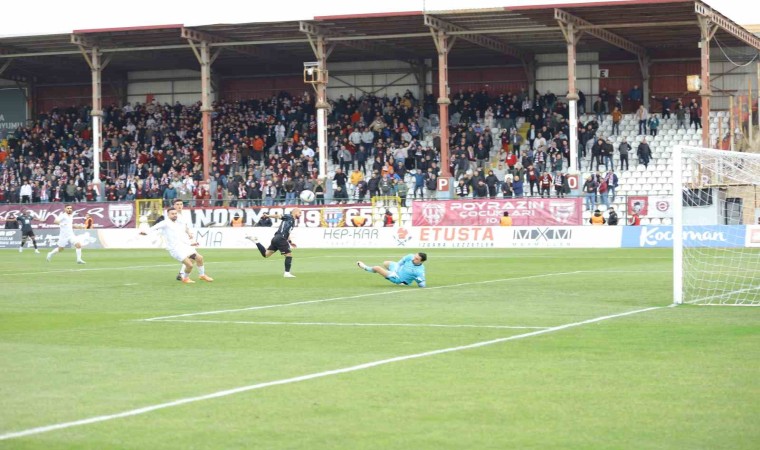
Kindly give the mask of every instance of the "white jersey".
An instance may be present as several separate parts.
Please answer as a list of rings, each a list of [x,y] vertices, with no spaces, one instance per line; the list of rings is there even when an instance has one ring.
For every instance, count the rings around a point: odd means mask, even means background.
[[[177,220],[176,222],[182,225],[182,229],[184,230],[185,234],[187,234],[191,232],[190,227],[184,216],[182,214],[178,214]]]
[[[172,257],[181,261],[196,252],[191,244],[190,239],[186,231],[187,225],[179,220],[179,218],[175,221],[168,219],[162,221],[152,226],[151,230],[161,232],[165,241],[167,249]]]
[[[60,225],[59,237],[70,237],[74,235],[73,226],[73,215],[74,214],[70,215],[65,212],[58,216],[59,227]]]
[[[156,224],[150,229],[161,232],[168,247],[171,248],[186,245],[190,246],[190,239],[186,232],[186,224],[182,223],[179,218],[175,221],[168,219],[164,220]]]
[[[184,216],[179,210],[177,218],[176,223],[181,224],[182,224],[182,229],[184,230],[186,234],[190,233],[191,234],[190,226],[187,220]],[[168,211],[164,212],[163,216],[165,220],[169,220],[168,217]]]
[[[58,216],[58,223],[60,227],[57,247],[63,248],[76,245],[77,244],[84,245],[88,242],[83,242],[82,236],[75,235],[73,229],[73,223],[74,217],[64,212]]]

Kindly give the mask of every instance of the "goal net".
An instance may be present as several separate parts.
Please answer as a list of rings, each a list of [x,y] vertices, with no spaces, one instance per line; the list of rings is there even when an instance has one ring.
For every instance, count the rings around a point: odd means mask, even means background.
[[[707,305],[760,306],[760,195],[760,154],[734,152],[690,147],[676,147],[673,156],[673,215],[674,302]]]

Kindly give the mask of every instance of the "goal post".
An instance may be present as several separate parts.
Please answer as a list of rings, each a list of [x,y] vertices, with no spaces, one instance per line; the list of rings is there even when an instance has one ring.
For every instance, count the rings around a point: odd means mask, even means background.
[[[672,183],[673,297],[676,304],[760,306],[760,225],[757,220],[760,215],[760,154],[680,146],[673,149]]]

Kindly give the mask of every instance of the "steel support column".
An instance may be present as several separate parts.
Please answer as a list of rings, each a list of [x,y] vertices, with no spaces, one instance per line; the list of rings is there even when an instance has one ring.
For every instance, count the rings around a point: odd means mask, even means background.
[[[199,45],[195,44],[192,37],[188,35],[184,35],[187,39],[201,67],[201,102],[203,145],[202,153],[203,159],[203,181],[208,183],[210,180],[210,171],[212,155],[211,132],[211,115],[213,111],[211,96],[212,89],[211,84],[211,66],[221,50],[217,50],[212,57],[208,39],[200,41]]]
[[[317,57],[318,66],[320,73],[319,77],[321,81],[314,85],[316,93],[317,131],[317,143],[319,159],[318,164],[318,175],[319,179],[324,180],[327,176],[327,118],[330,106],[327,100],[327,94],[326,90],[327,82],[327,60],[329,53],[327,43],[324,36],[317,36],[314,45],[315,56]],[[325,73],[325,76],[320,75]]]
[[[317,115],[316,119],[317,127],[318,178],[324,181],[327,177],[327,118],[330,108],[327,97],[327,86],[329,79],[329,73],[327,69],[327,60],[335,47],[334,43],[327,41],[339,37],[328,30],[314,24],[302,21],[298,24],[300,31],[307,35],[308,41],[317,60],[316,72],[311,75],[304,74],[304,81],[312,84],[316,94],[315,105]]]
[[[560,21],[559,24],[565,38],[567,45],[567,55],[568,89],[567,98],[569,105],[569,126],[570,164],[568,170],[571,173],[577,173],[580,169],[578,162],[578,128],[577,103],[579,98],[576,86],[576,63],[577,45],[583,32],[576,33],[576,28],[574,23],[570,22],[566,24]]]
[[[710,147],[709,121],[710,115],[710,105],[712,92],[710,82],[710,42],[719,27],[708,18],[698,15],[701,34],[700,46],[701,50],[701,87],[700,91],[702,115],[701,114],[702,136],[701,143],[702,147]],[[732,135],[734,130],[731,130]]]
[[[448,71],[448,54],[456,39],[454,38],[450,40],[446,33],[440,30],[436,31],[431,29],[432,36],[437,49],[438,57],[439,79],[439,96],[437,102],[439,106],[441,155],[440,153],[440,177],[450,178],[452,175],[450,169],[449,130],[449,106],[451,102],[449,96]]]
[[[571,25],[574,25],[576,30],[581,30],[591,36],[606,42],[631,53],[637,56],[641,62],[649,59],[646,49],[639,45],[605,29],[597,24],[593,24],[579,17],[573,15],[561,9],[555,9],[555,18],[561,26],[565,24],[563,31],[567,40],[570,41],[567,29],[572,30]],[[642,62],[642,75],[644,79],[644,102],[648,101],[648,68],[645,73],[644,65]],[[577,145],[577,141],[571,137],[571,145]],[[571,151],[571,155],[575,155],[576,151]],[[570,61],[567,66],[570,67]]]
[[[102,104],[102,70],[110,63],[110,56],[104,61],[101,59],[102,53],[99,47],[93,42],[91,42],[81,36],[71,35],[71,41],[79,46],[80,50],[91,70],[92,82],[92,109],[90,113],[92,119],[93,141],[92,149],[93,151],[93,176],[92,183],[100,199],[104,194],[100,181],[100,160],[102,152],[102,119],[103,115]]]
[[[201,81],[201,102],[203,145],[203,182],[210,182],[210,170],[212,154],[211,137],[211,114],[213,111],[211,97],[211,60],[209,43],[206,41],[202,41],[200,47]]]
[[[532,102],[536,100],[533,97],[536,90],[536,63],[535,59],[531,58],[522,61],[524,70],[525,70],[528,87],[527,91],[528,99]]]
[[[642,76],[642,102],[645,107],[650,111],[650,94],[651,90],[650,81],[651,81],[650,76],[651,58],[647,55],[638,58],[641,70]]]
[[[99,195],[104,194],[100,186],[100,156],[102,152],[102,120],[103,116],[102,103],[102,67],[100,59],[101,55],[99,51],[98,47],[93,47],[91,51],[92,94],[92,108],[91,112],[93,133],[93,183]]]
[[[212,56],[210,44],[220,40],[212,35],[186,28],[182,28],[180,35],[187,40],[201,67],[201,103],[203,143],[202,155],[203,157],[203,182],[209,183],[210,179],[210,171],[212,155],[211,132],[211,115],[213,111],[211,95],[212,93],[212,75],[211,66],[220,53],[222,49],[217,49]]]

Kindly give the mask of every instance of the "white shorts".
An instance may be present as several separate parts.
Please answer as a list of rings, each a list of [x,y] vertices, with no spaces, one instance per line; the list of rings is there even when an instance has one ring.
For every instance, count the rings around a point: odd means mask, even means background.
[[[188,257],[196,252],[195,248],[191,246],[181,246],[179,247],[168,248],[169,254],[175,259],[182,262]]]
[[[57,246],[61,248],[70,247],[74,247],[78,242],[81,246],[81,237],[76,235],[59,235],[58,240]]]

